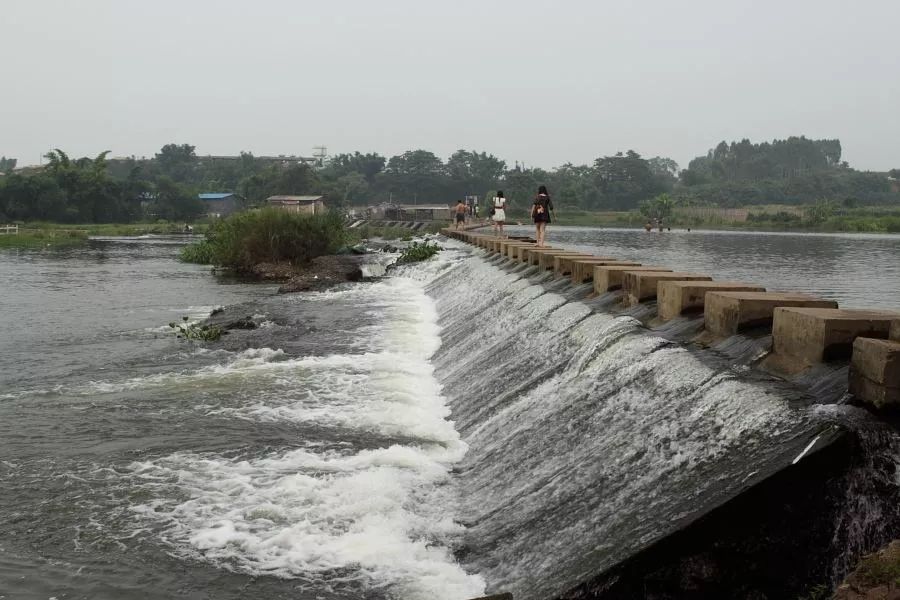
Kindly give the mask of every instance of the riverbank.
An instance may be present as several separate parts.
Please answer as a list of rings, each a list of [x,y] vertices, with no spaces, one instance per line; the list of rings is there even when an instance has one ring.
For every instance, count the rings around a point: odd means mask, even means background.
[[[68,224],[44,222],[33,222],[19,225],[18,233],[0,235],[0,248],[70,247],[84,244],[92,237],[133,237],[145,235],[178,235],[184,233],[184,224],[165,222],[143,223]],[[207,223],[192,224],[194,234],[203,234],[210,228]]]
[[[731,209],[708,208],[704,207],[677,209],[665,221],[665,227],[731,231],[857,233],[900,233],[900,207],[872,207],[845,209],[836,214],[824,215],[815,213],[816,207],[774,205]],[[638,211],[573,211],[561,210],[556,215],[555,224],[562,225],[626,228],[643,227],[648,219]],[[513,216],[512,220],[527,223],[527,216]]]

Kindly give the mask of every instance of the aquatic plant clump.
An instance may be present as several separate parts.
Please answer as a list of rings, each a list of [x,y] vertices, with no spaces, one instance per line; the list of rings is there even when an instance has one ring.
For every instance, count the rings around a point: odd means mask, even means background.
[[[398,264],[402,264],[423,261],[428,259],[437,254],[442,249],[439,245],[435,243],[426,242],[422,243],[414,242],[402,251],[401,255],[397,261]]]
[[[175,331],[177,338],[190,340],[203,341],[215,341],[219,339],[224,332],[220,327],[213,325],[201,325],[194,323],[188,323],[188,317],[182,317],[183,323],[170,322],[168,326]]]

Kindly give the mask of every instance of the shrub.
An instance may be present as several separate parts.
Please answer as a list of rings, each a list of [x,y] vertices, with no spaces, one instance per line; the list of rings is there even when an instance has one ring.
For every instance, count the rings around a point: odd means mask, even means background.
[[[217,222],[207,231],[207,242],[185,248],[181,259],[228,267],[240,272],[249,272],[256,264],[287,262],[294,264],[307,262],[318,256],[334,253],[346,242],[347,236],[340,216],[335,213],[314,216],[290,213],[277,209],[268,208],[259,211],[240,213]]]
[[[179,257],[180,261],[205,265],[214,263],[215,248],[209,240],[203,240],[203,241],[186,246],[181,251]]]

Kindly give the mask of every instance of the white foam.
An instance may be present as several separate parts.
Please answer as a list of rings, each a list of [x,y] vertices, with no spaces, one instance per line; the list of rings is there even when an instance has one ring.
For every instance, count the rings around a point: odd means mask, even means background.
[[[140,528],[150,520],[163,524],[163,536],[177,555],[205,559],[220,567],[256,575],[263,574],[302,579],[316,585],[354,590],[379,589],[392,598],[458,600],[482,595],[486,585],[480,576],[466,574],[451,554],[463,529],[452,519],[453,505],[447,486],[451,465],[461,460],[467,448],[448,419],[449,411],[429,359],[440,346],[436,309],[423,290],[423,280],[396,277],[320,294],[305,294],[308,300],[348,300],[373,314],[372,324],[358,330],[368,351],[359,354],[290,358],[273,349],[248,350],[219,364],[176,376],[181,380],[202,379],[205,387],[220,377],[265,378],[245,387],[254,392],[219,398],[220,404],[203,403],[195,408],[210,415],[267,421],[311,423],[348,430],[361,430],[410,441],[374,449],[314,445],[247,458],[183,452],[130,465],[133,480],[153,493],[154,501],[133,508],[141,517]],[[147,385],[147,377],[134,384]]]

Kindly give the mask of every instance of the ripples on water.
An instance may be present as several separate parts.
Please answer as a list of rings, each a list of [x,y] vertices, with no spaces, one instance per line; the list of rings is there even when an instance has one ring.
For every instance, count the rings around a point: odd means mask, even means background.
[[[88,250],[0,254],[0,279],[17,282],[0,290],[5,335],[0,346],[0,597],[166,598],[195,594],[218,598],[458,598],[478,596],[485,587],[480,577],[465,574],[452,555],[461,531],[445,495],[450,469],[466,451],[451,423],[429,359],[440,343],[434,310],[423,285],[448,263],[436,260],[428,269],[326,293],[274,296],[274,288],[215,279],[204,268],[175,262],[177,247],[167,240],[95,241]],[[234,331],[219,343],[200,345],[173,339],[168,321],[201,318],[217,305],[266,325],[254,331]]]
[[[790,291],[805,292],[836,300],[844,308],[900,308],[900,234],[803,234],[758,232],[688,231],[683,229],[661,232],[653,231],[550,226],[547,244],[583,251],[601,256],[610,256],[668,268],[673,270],[706,273],[715,279],[761,284],[771,291]],[[533,228],[514,227],[509,230],[514,234],[533,233]]]

